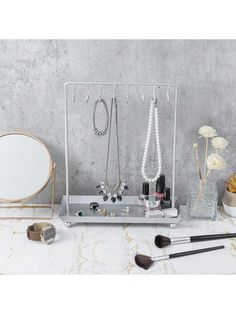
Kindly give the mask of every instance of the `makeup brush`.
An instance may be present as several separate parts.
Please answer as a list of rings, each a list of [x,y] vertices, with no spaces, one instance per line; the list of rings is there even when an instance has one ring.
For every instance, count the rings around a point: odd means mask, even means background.
[[[222,249],[225,247],[223,246],[214,246],[216,247],[212,247],[194,250],[182,252],[166,255],[161,256],[157,257],[150,257],[145,255],[139,254],[138,253],[135,257],[135,261],[138,266],[147,270],[151,267],[154,262],[156,262],[170,259],[194,254],[202,253],[215,250]]]
[[[205,241],[222,239],[236,237],[236,233],[230,233],[226,234],[222,234],[202,235],[195,236],[181,237],[176,237],[170,238],[165,236],[159,235],[156,236],[154,242],[157,247],[162,248],[163,248],[171,244],[186,243],[194,242],[198,242]]]

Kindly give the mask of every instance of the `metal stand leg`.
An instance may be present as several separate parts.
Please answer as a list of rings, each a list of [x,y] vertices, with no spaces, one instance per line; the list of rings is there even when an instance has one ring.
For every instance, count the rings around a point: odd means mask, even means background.
[[[50,216],[46,217],[25,216],[21,217],[17,216],[9,216],[1,217],[0,215],[0,219],[7,220],[5,219],[12,220],[16,219],[19,220],[49,220],[53,218],[54,210],[55,206],[54,201],[55,203],[55,184],[56,168],[56,164],[53,164],[53,166],[50,179],[51,185],[51,203],[49,204],[33,204],[29,205],[24,202],[20,202],[20,204],[14,204],[14,203],[6,205],[0,206],[0,209],[6,208],[9,209],[18,208],[16,209],[23,208],[28,208],[33,209],[42,208],[46,208],[51,210]],[[46,188],[46,187],[47,186],[43,187]]]
[[[51,193],[51,219],[53,218],[54,210],[55,206],[54,201],[55,203],[55,193],[56,171],[56,165],[54,162],[53,167],[51,179],[52,180],[51,185],[52,185],[51,190],[52,188]]]
[[[67,228],[70,228],[72,225],[72,223],[70,222],[66,222],[64,223]]]

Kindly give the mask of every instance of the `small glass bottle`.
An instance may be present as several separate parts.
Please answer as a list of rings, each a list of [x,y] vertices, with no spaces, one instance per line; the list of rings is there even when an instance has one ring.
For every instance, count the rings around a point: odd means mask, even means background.
[[[144,203],[145,197],[149,195],[149,183],[147,182],[143,182],[142,189],[142,193],[143,194],[139,195],[139,205],[144,206]]]

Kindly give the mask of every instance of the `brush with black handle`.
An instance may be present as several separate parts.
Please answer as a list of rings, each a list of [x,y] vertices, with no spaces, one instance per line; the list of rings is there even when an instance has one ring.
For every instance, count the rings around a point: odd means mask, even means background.
[[[216,247],[212,247],[194,250],[182,252],[166,255],[161,256],[157,257],[152,257],[140,254],[137,254],[135,257],[135,261],[138,266],[147,270],[152,266],[154,262],[156,262],[170,259],[185,256],[195,254],[202,253],[215,250],[223,249],[225,247],[223,246],[214,246]]]
[[[160,235],[157,235],[155,238],[154,242],[157,247],[162,248],[163,248],[171,244],[177,244],[184,243],[197,242],[222,239],[229,238],[231,238],[236,237],[236,233],[229,233],[227,234],[222,234],[202,235],[194,236],[178,237],[174,237],[172,238]]]

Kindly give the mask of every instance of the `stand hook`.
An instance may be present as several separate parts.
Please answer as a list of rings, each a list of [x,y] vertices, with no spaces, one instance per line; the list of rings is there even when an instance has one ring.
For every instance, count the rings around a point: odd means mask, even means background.
[[[127,83],[127,89],[126,102],[128,105],[129,101],[129,86]]]
[[[100,102],[102,98],[103,85],[100,86],[99,98],[98,98]]]
[[[153,99],[156,103],[157,98],[156,93],[156,86],[153,86]]]
[[[170,86],[168,85],[166,94],[167,104],[171,103],[170,102]]]
[[[143,87],[142,84],[140,88],[141,92],[141,100],[144,104],[145,100],[145,97],[143,93]]]
[[[72,102],[75,103],[76,101],[76,86],[77,85],[73,84],[73,89]]]
[[[112,95],[114,101],[116,98],[116,86],[114,83],[113,88],[113,97]]]
[[[87,93],[85,97],[86,103],[88,103],[90,97],[90,93],[89,86],[88,84],[86,85],[87,89]]]

